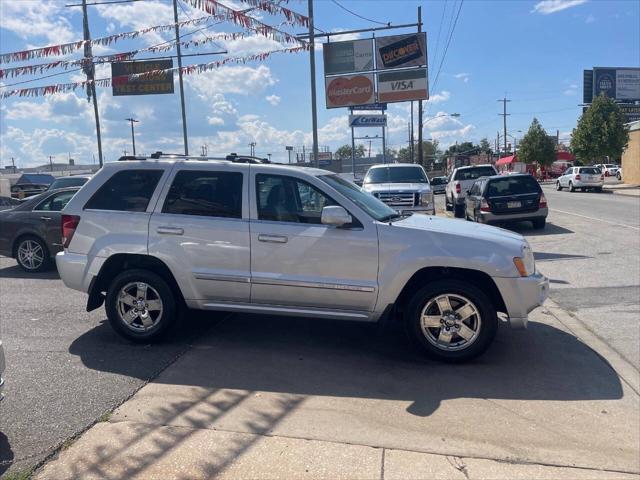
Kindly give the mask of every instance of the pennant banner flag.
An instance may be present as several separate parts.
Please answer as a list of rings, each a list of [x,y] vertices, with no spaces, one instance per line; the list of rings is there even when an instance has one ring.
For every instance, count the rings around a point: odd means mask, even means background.
[[[83,48],[88,42],[93,46],[106,46],[123,39],[134,39],[141,35],[152,32],[169,31],[175,29],[175,24],[169,24],[149,27],[135,31],[116,34],[87,41],[84,40],[57,45],[43,47],[22,51],[0,54],[0,64],[18,61],[24,61],[29,59],[63,55],[68,54]],[[217,20],[225,20],[229,18],[226,14],[220,15],[211,15],[176,23],[179,27],[200,25],[212,19]]]
[[[23,75],[30,75],[47,71],[56,68],[68,69],[72,67],[83,66],[92,61],[83,58],[74,60],[61,60],[44,64],[30,65],[0,69],[0,78],[8,78]],[[129,60],[142,53],[154,52],[152,53],[171,51],[175,46],[175,42],[171,42],[166,44],[148,47],[142,49],[110,55],[92,57],[93,63],[97,64]],[[180,41],[180,45],[184,48],[198,47],[207,43],[223,40],[235,40],[240,38],[244,38],[248,35],[243,32],[235,32],[233,33],[226,33],[214,34],[200,40]]]
[[[129,79],[142,78],[146,76],[150,76],[177,71],[178,67],[168,69],[151,71],[138,74],[69,83],[27,88],[4,91],[0,93],[0,99],[8,98],[13,96],[24,97],[36,97],[68,92],[73,91],[79,88],[84,88],[92,82],[97,86],[104,87],[126,83]],[[197,74],[216,69],[230,63],[241,64],[253,61],[263,61],[275,53],[296,53],[308,50],[308,45],[295,47],[255,54],[243,57],[228,57],[224,59],[212,62],[202,64],[192,65],[182,67],[182,71],[183,75]]]
[[[273,15],[278,14],[284,15],[288,23],[295,25],[304,26],[309,27],[309,18],[280,5],[272,1],[262,0],[240,0],[240,1],[253,7]]]

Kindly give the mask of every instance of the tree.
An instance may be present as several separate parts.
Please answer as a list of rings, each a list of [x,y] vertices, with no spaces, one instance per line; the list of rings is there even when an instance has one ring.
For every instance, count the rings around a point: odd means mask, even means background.
[[[438,143],[437,139],[432,141],[423,141],[423,160],[424,158],[423,166],[426,166],[432,163],[435,156],[438,152]],[[408,146],[400,148],[397,153],[398,162],[403,163],[418,163],[418,146],[414,145],[413,159],[411,156],[411,150]]]
[[[335,158],[343,160],[351,159],[352,149],[351,145],[345,144],[337,149],[334,154]],[[363,144],[356,145],[355,154],[355,158],[361,158],[365,157],[366,151],[365,153],[365,148]]]
[[[538,120],[534,118],[526,134],[520,142],[517,155],[519,161],[528,164],[532,164],[536,163],[542,166],[547,166],[552,164],[556,159],[555,143],[552,138],[548,136],[546,132]]]
[[[580,118],[577,126],[573,131],[571,142],[571,150],[578,158],[587,163],[594,163],[601,161],[606,156],[613,160],[619,160],[629,140],[629,131],[625,124],[625,117],[618,105],[611,99],[602,94],[594,99],[592,104]]]
[[[461,142],[463,143],[451,145],[445,152],[445,156],[452,156],[456,154],[460,154],[471,155],[479,152],[480,146],[475,145],[471,142]]]
[[[486,137],[480,140],[479,148],[480,152],[490,154],[494,153],[493,152],[490,143]]]

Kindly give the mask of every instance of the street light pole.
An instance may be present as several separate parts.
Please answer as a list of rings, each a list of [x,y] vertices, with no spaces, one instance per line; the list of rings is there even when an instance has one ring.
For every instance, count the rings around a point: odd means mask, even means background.
[[[313,143],[312,148],[316,167],[319,167],[318,142],[317,112],[316,97],[316,80],[315,57],[315,40],[313,6],[313,0],[308,0],[309,41],[311,89],[312,126],[312,135]]]
[[[133,154],[135,157],[136,153],[135,136],[134,133],[134,123],[139,123],[139,121],[131,117],[129,118],[124,119],[128,121],[129,121],[131,125],[131,133],[133,148]]]

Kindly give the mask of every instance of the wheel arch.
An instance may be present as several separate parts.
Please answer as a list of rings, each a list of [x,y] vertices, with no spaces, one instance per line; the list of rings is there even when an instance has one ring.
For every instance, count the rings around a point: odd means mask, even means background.
[[[104,293],[113,279],[120,273],[126,270],[133,269],[143,269],[155,273],[165,280],[177,295],[176,300],[180,306],[186,305],[183,294],[173,274],[167,265],[161,260],[156,257],[148,255],[119,253],[111,256],[105,261],[97,275],[92,280],[88,292],[89,296],[87,304],[87,311],[91,311],[101,306],[104,301],[105,297]]]
[[[463,280],[473,284],[487,295],[497,311],[506,313],[507,309],[503,297],[491,276],[483,272],[476,270],[453,267],[438,267],[433,266],[423,268],[415,272],[407,282],[397,297],[395,304],[396,308],[401,312],[405,310],[409,302],[411,297],[415,292],[428,283],[438,280],[451,279]]]

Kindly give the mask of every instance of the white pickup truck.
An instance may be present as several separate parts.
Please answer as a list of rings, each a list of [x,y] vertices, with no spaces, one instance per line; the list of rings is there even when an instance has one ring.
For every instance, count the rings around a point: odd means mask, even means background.
[[[488,164],[482,165],[465,166],[454,169],[450,176],[445,191],[445,204],[448,211],[454,210],[456,217],[462,217],[464,213],[466,194],[476,180],[481,177],[497,175],[498,173],[493,165]]]

